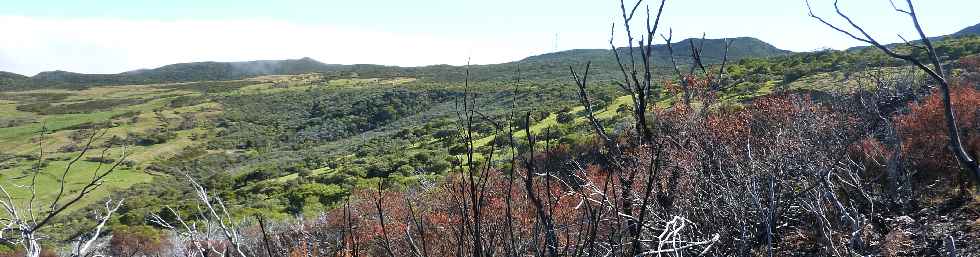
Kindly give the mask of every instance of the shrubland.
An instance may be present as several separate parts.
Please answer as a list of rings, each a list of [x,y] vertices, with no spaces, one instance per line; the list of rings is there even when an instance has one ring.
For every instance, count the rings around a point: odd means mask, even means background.
[[[40,89],[0,93],[2,147],[0,158],[5,188],[16,188],[4,203],[8,214],[34,213],[35,195],[47,208],[36,213],[51,215],[51,224],[12,219],[1,237],[20,233],[2,245],[13,256],[63,255],[162,256],[396,256],[627,256],[736,255],[740,256],[961,255],[978,251],[977,175],[951,148],[946,108],[956,112],[954,129],[968,158],[980,156],[980,91],[980,40],[975,36],[955,36],[935,40],[933,46],[897,45],[887,48],[923,62],[937,56],[938,77],[874,47],[801,53],[776,52],[748,39],[692,40],[657,47],[621,30],[633,47],[551,54],[500,65],[401,68],[369,65],[323,66],[307,59],[284,63],[283,73],[317,71],[300,75],[250,77],[214,62],[108,76],[48,73],[48,80],[10,76],[4,82],[29,80]],[[63,197],[23,190],[54,186],[81,200],[66,204]],[[93,169],[98,190],[88,191],[89,174],[76,169]],[[646,24],[646,39],[655,34],[657,25]],[[624,6],[624,26],[631,24],[632,13]],[[659,21],[660,11],[648,14],[647,23]],[[179,76],[188,67],[210,68]],[[138,82],[156,85],[104,86]]]

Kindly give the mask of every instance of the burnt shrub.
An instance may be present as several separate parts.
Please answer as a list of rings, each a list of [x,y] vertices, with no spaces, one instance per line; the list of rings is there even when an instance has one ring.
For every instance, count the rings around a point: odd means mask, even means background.
[[[171,248],[170,243],[166,236],[166,234],[149,226],[142,225],[138,226],[129,226],[121,225],[113,228],[112,235],[109,244],[109,251],[112,256],[163,256],[166,249]]]
[[[949,149],[949,138],[945,121],[942,98],[940,93],[936,90],[921,102],[909,104],[909,113],[895,118],[897,130],[904,142],[902,150],[904,155],[908,156],[916,165],[919,170],[936,175],[951,176],[956,174],[936,174],[937,172],[954,171],[959,169],[956,158]],[[951,100],[962,139],[962,143],[968,152],[975,155],[980,153],[980,126],[976,125],[978,121],[978,110],[976,106],[980,106],[980,93],[977,89],[967,86],[954,86],[950,92]]]

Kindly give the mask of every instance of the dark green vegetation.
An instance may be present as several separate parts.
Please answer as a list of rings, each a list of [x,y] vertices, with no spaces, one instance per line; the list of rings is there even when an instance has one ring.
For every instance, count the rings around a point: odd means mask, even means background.
[[[102,85],[127,85],[172,82],[205,81],[220,80],[234,80],[263,75],[278,74],[298,74],[330,70],[337,66],[324,64],[309,58],[293,60],[237,62],[228,63],[216,62],[207,62],[189,63],[168,65],[154,69],[138,70],[115,74],[82,74],[63,71],[56,71],[42,72],[32,77],[16,77],[6,80],[0,74],[0,85],[13,89],[66,88],[76,89]]]
[[[976,35],[980,35],[980,24],[978,24],[963,29],[953,34],[955,36],[961,36]]]
[[[53,172],[64,166],[66,157],[78,152],[72,140],[97,128],[111,129],[102,142],[116,141],[133,145],[130,167],[111,183],[117,197],[129,199],[115,222],[132,226],[147,225],[147,215],[160,212],[165,204],[190,213],[192,196],[180,175],[187,172],[234,207],[275,217],[317,212],[338,204],[352,188],[367,184],[370,178],[387,177],[396,186],[423,182],[446,173],[466,149],[458,138],[457,112],[464,91],[477,95],[473,101],[483,115],[494,120],[513,121],[539,135],[538,143],[576,145],[592,140],[567,68],[592,60],[593,99],[598,117],[606,124],[615,124],[628,115],[629,107],[610,81],[620,73],[609,50],[573,50],[531,57],[517,62],[469,67],[469,87],[464,87],[465,67],[443,65],[411,68],[370,65],[327,65],[311,59],[233,63],[212,62],[169,65],[155,69],[105,75],[47,72],[30,77],[0,72],[0,133],[0,153],[5,183],[13,183],[30,168],[38,151],[35,138],[43,126],[49,133],[44,149],[59,149],[41,161]],[[728,79],[732,86],[723,91],[721,99],[735,108],[749,99],[779,91],[831,92],[844,78],[862,73],[869,67],[898,67],[904,65],[870,49],[790,53],[753,38],[737,38],[729,53]],[[980,36],[956,36],[937,42],[937,48],[948,61],[980,52]],[[480,120],[475,123],[475,147],[482,153],[491,145],[509,144],[492,123]],[[724,40],[706,40],[703,55],[708,64],[718,64],[724,50]],[[690,39],[673,45],[679,63],[688,63]],[[654,54],[658,65],[671,63],[665,46],[656,46]],[[531,124],[525,124],[510,113],[532,111]],[[90,156],[82,161],[82,169],[105,161]],[[674,102],[677,96],[669,94],[657,102]],[[670,66],[657,71],[672,79]],[[88,221],[68,217],[65,224]],[[806,79],[807,85],[793,84]]]

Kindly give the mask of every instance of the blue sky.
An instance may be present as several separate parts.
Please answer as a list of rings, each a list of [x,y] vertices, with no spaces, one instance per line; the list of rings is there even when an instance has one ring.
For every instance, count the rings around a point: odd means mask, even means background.
[[[0,64],[0,70],[30,75],[47,70],[65,70],[90,73],[112,73],[190,61],[234,61],[310,57],[329,63],[367,63],[412,66],[436,64],[462,64],[470,56],[474,63],[496,63],[517,60],[530,55],[575,48],[606,48],[610,23],[619,21],[619,5],[617,0],[536,0],[456,1],[436,0],[396,1],[385,0],[363,1],[299,0],[270,1],[186,0],[153,1],[95,0],[55,1],[9,1],[0,6]],[[673,28],[676,38],[697,37],[704,33],[710,38],[752,36],[792,51],[808,51],[823,48],[846,48],[859,43],[832,31],[808,17],[802,0],[668,0],[663,20],[665,28]],[[980,0],[919,0],[916,5],[926,30],[931,35],[945,35],[980,22]],[[908,19],[892,10],[888,0],[841,0],[842,8],[884,41],[898,41],[897,33],[912,38]],[[819,14],[833,19],[832,0],[810,0]]]

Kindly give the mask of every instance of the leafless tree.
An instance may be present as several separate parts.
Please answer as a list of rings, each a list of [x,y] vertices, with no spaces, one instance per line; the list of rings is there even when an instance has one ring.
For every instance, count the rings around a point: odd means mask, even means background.
[[[666,183],[660,173],[666,168],[663,151],[670,143],[664,140],[661,124],[658,118],[650,115],[651,102],[660,96],[660,88],[654,74],[655,66],[652,62],[653,42],[666,1],[660,1],[656,14],[652,14],[647,6],[645,28],[639,39],[634,38],[631,25],[638,8],[643,4],[639,1],[629,7],[621,0],[620,7],[627,47],[621,50],[615,46],[616,29],[614,24],[609,42],[623,79],[616,83],[631,100],[633,104],[634,127],[639,138],[625,147],[642,149],[640,153],[626,153],[621,145],[609,136],[591,108],[587,87],[590,63],[586,63],[586,69],[580,74],[570,67],[572,77],[578,87],[579,99],[586,108],[586,115],[597,137],[602,140],[607,151],[605,157],[611,164],[614,176],[618,178],[617,184],[610,189],[610,180],[585,182],[586,185],[605,185],[588,187],[590,191],[591,201],[613,211],[612,216],[594,222],[609,222],[623,225],[621,233],[611,233],[602,247],[608,249],[608,254],[615,256],[674,255],[680,256],[690,248],[701,246],[705,252],[718,241],[718,235],[703,241],[679,239],[688,221],[680,216],[671,215],[672,211],[676,175],[668,176]],[[699,61],[699,50],[692,45],[692,57]],[[663,184],[669,185],[666,190],[660,189]],[[685,92],[685,100],[689,100],[689,92]],[[660,230],[660,235],[652,233]]]
[[[128,154],[123,147],[121,159],[105,167],[102,162],[92,171],[92,175],[88,181],[84,181],[82,186],[73,193],[69,192],[67,184],[74,183],[66,180],[71,172],[78,172],[72,167],[93,149],[93,143],[106,134],[106,130],[98,130],[90,134],[85,145],[78,154],[68,162],[58,181],[57,193],[51,203],[45,207],[39,206],[38,200],[38,178],[41,174],[41,164],[44,160],[44,141],[45,131],[40,132],[38,163],[32,167],[30,183],[26,185],[17,185],[31,191],[26,204],[12,197],[6,188],[0,185],[0,202],[6,215],[1,219],[3,226],[0,230],[0,241],[17,244],[24,247],[26,256],[31,257],[40,256],[42,249],[42,242],[52,239],[45,235],[43,230],[52,224],[72,207],[87,198],[104,184],[106,177],[113,173],[124,161]],[[106,202],[106,212],[97,216],[98,223],[90,232],[87,239],[79,238],[75,240],[77,245],[71,252],[71,256],[86,256],[90,254],[92,243],[99,237],[111,215],[119,208],[124,200],[119,200],[114,206],[111,199]],[[111,147],[107,147],[100,152],[100,159],[107,159]]]
[[[385,220],[385,214],[383,205],[384,197],[384,179],[379,177],[378,184],[377,196],[375,200],[375,204],[377,208],[377,212],[379,223],[381,227],[382,233],[383,245],[388,256],[391,257],[396,256],[392,250],[391,241],[388,232],[387,227],[387,223]]]
[[[206,257],[212,253],[222,255],[232,254],[242,257],[248,257],[247,252],[251,252],[251,247],[245,243],[245,239],[238,230],[242,227],[249,225],[243,222],[236,222],[229,212],[222,199],[212,195],[189,174],[181,172],[186,179],[191,185],[197,198],[198,219],[189,221],[182,217],[180,213],[169,206],[165,207],[176,220],[178,224],[172,224],[158,214],[151,215],[150,221],[174,233],[178,238],[177,242],[189,242],[192,248],[184,254]]]
[[[702,56],[706,34],[703,34],[699,44],[695,45],[694,40],[689,40],[690,50],[690,63],[686,74],[682,73],[676,58],[672,41],[673,34],[671,29],[666,36],[660,35],[666,43],[666,47],[671,60],[671,65],[681,87],[685,106],[690,108],[693,94],[707,94],[716,93],[726,88],[725,72],[728,61],[729,50],[736,39],[724,39],[725,43],[724,53],[717,74],[711,74],[705,65]],[[692,81],[699,69],[702,74],[708,81],[708,87],[700,92],[695,92],[694,85],[691,85]],[[702,105],[702,113],[706,112],[713,103],[714,98],[706,97],[700,97],[704,102]]]
[[[912,48],[926,51],[928,65],[913,54],[899,53],[894,49],[882,44],[841,10],[837,0],[834,3],[834,8],[838,16],[846,21],[850,29],[836,25],[815,14],[808,0],[805,0],[810,16],[827,26],[856,40],[872,45],[889,56],[910,63],[927,74],[938,84],[943,98],[944,114],[946,122],[947,133],[949,137],[951,150],[963,167],[973,173],[978,192],[980,189],[980,165],[975,158],[968,153],[961,142],[960,130],[957,123],[951,101],[950,92],[950,85],[938,54],[933,45],[931,39],[927,37],[921,26],[912,0],[906,0],[906,5],[904,9],[896,4],[893,0],[889,0],[895,11],[906,15],[910,18],[919,38],[919,42],[909,42],[903,38],[904,44]],[[857,33],[851,32],[856,29]]]
[[[117,211],[123,204],[124,200],[116,201],[114,205],[112,199],[106,201],[104,208],[105,212],[101,214],[98,214],[98,222],[94,229],[89,233],[88,238],[81,237],[74,241],[70,256],[92,256],[92,250],[100,248],[101,247],[94,244],[99,238],[105,226],[111,217],[111,215]]]

